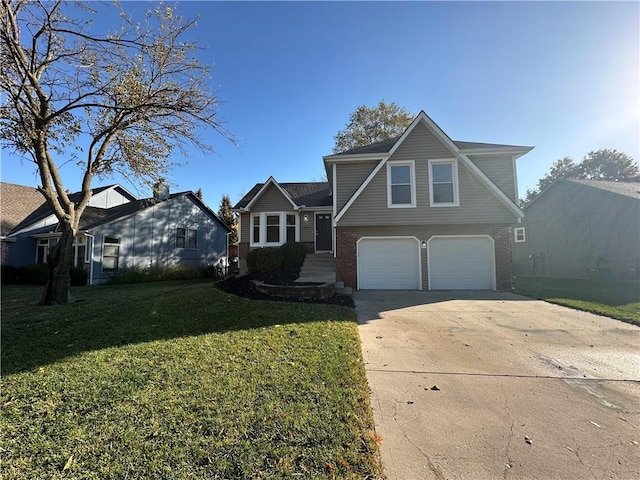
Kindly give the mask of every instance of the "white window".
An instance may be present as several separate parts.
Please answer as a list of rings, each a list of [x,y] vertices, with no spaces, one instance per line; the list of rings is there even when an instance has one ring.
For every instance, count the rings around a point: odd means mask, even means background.
[[[430,205],[433,207],[459,206],[458,187],[457,160],[453,159],[445,160],[429,160],[429,179]]]
[[[119,255],[120,239],[116,237],[104,237],[103,251],[102,268],[103,271],[117,271],[119,264]]]
[[[297,216],[292,214],[286,214],[286,242],[296,242],[296,223]]]
[[[514,239],[516,243],[524,243],[526,240],[525,231],[525,227],[516,227],[518,228],[514,228]]]
[[[416,206],[415,183],[415,161],[395,161],[387,163],[387,184],[388,208],[404,208]]]
[[[197,249],[197,229],[191,229],[178,227],[176,230],[176,240],[175,244],[176,248]]]
[[[298,214],[287,212],[270,212],[268,213],[253,214],[251,217],[251,246],[277,246],[289,241],[299,241],[299,229]]]
[[[73,244],[73,255],[72,266],[77,267],[81,267],[88,260],[86,257],[88,252],[86,248],[86,237],[80,236],[75,238]],[[58,237],[53,237],[51,238],[38,239],[36,258],[36,263],[43,264],[47,262],[47,257],[51,252],[52,249],[58,244]]]
[[[254,215],[251,217],[252,227],[251,232],[252,230],[251,243],[254,244],[260,244],[260,220],[261,216],[259,215]]]

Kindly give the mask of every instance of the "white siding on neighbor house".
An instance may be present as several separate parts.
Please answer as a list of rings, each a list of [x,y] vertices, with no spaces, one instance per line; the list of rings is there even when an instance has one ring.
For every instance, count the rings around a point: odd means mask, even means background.
[[[127,203],[129,203],[130,199],[122,194],[117,188],[110,188],[102,191],[96,194],[91,197],[89,202],[89,206],[103,208],[109,208]]]
[[[453,159],[454,155],[423,125],[418,125],[388,161],[415,160],[416,192],[417,206],[413,208],[387,208],[387,169],[382,167],[338,222],[341,226],[438,224],[511,223],[515,222],[515,216],[461,161],[457,162],[459,186],[459,207],[430,207],[429,194],[428,160],[433,159]]]
[[[512,155],[473,155],[468,157],[508,198],[517,203],[516,192],[516,180],[514,176],[514,172]]]
[[[182,264],[193,267],[203,264],[212,264],[227,256],[227,245],[226,230],[187,196],[181,196],[152,205],[129,216],[94,228],[91,232],[94,236],[93,257],[94,282],[99,283],[108,279],[111,274],[102,270],[103,241],[106,236],[120,238],[119,267],[130,266],[147,267],[153,263],[159,263],[164,266]],[[197,249],[176,248],[176,230],[178,228],[197,230]]]

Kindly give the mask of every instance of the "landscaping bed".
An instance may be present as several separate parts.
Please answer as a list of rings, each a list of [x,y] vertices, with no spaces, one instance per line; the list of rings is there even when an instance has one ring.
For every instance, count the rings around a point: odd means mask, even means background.
[[[290,274],[273,274],[268,276],[262,275],[247,275],[229,278],[223,281],[216,283],[217,288],[225,292],[233,294],[238,296],[255,300],[274,300],[297,303],[310,303],[339,305],[354,308],[353,299],[347,295],[335,294],[328,298],[311,298],[277,297],[265,294],[258,291],[252,281],[257,280],[273,285],[282,285],[293,284],[293,280],[297,279],[297,275]]]

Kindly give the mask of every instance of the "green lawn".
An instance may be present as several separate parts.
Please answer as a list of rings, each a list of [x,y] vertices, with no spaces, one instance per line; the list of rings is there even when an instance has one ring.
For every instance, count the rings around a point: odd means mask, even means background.
[[[2,386],[0,436],[2,478],[121,479],[379,478],[381,470],[354,311],[345,307],[248,301],[215,290],[210,282],[169,282],[165,283],[88,287],[73,290],[80,301],[64,307],[36,307],[40,288],[7,286],[2,289]]]
[[[530,297],[542,299],[549,302],[614,318],[640,325],[640,284],[636,282],[602,282],[586,280],[562,279],[535,277],[517,277],[515,284],[516,292]]]

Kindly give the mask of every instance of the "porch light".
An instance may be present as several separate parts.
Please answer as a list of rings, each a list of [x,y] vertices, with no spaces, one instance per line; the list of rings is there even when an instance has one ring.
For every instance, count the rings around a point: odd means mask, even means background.
[[[303,220],[304,222],[308,222],[309,220],[309,216],[308,214],[304,214],[303,216]]]

